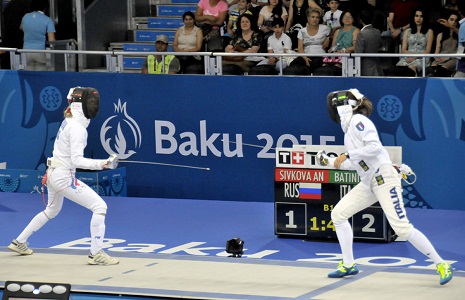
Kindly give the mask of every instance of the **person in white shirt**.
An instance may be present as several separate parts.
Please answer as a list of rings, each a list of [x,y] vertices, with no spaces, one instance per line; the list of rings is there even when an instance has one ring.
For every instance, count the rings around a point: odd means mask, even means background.
[[[272,23],[272,27],[274,34],[269,37],[267,43],[267,47],[268,53],[286,53],[291,50],[292,44],[291,38],[283,32],[284,30],[284,20],[280,18],[275,18]],[[286,59],[282,59],[282,63],[280,57],[271,56],[257,64],[260,65],[270,65],[275,66],[278,71],[279,71],[281,67],[281,62],[283,69],[288,66]]]
[[[77,87],[70,89],[68,96],[69,105],[65,112],[65,118],[61,124],[55,140],[52,158],[47,158],[47,171],[43,179],[42,184],[47,186],[48,194],[48,202],[46,208],[35,216],[19,236],[10,243],[7,248],[22,255],[32,255],[34,251],[28,248],[27,240],[32,234],[40,229],[50,220],[57,216],[62,208],[64,197],[92,211],[92,216],[90,224],[91,242],[90,252],[87,263],[93,265],[111,265],[118,264],[119,260],[108,255],[102,249],[105,231],[105,219],[107,208],[105,201],[90,187],[75,177],[76,168],[93,170],[112,169],[116,168],[118,161],[116,155],[111,155],[109,159],[104,160],[84,158],[83,153],[87,143],[87,128],[91,119],[95,117],[99,110],[100,97],[97,89]]]
[[[336,157],[328,157],[322,150],[317,153],[317,161],[320,165],[347,170],[355,170],[360,177],[360,183],[350,190],[337,204],[331,212],[331,218],[336,229],[336,233],[342,252],[343,259],[335,271],[329,273],[327,277],[336,278],[358,274],[358,269],[353,256],[353,231],[348,219],[358,212],[377,202],[379,202],[391,226],[399,237],[408,241],[417,249],[434,262],[440,277],[440,285],[448,283],[452,278],[452,267],[440,257],[426,236],[418,230],[409,222],[403,203],[401,177],[414,174],[409,167],[403,164],[399,167],[394,166],[387,151],[380,141],[376,127],[368,117],[373,112],[373,106],[370,100],[356,89],[330,92],[327,97],[326,104],[330,117],[336,122],[340,124],[344,134],[344,145],[346,152]]]
[[[324,54],[329,44],[329,40],[330,28],[326,25],[320,24],[321,17],[323,16],[323,10],[316,8],[309,8],[306,12],[308,21],[306,27],[300,30],[299,31],[297,36],[298,40],[298,53],[306,53],[310,56],[298,57],[292,61],[291,66],[305,66],[311,75],[317,68],[322,67],[323,61],[322,63],[323,58],[320,56],[314,56],[311,54]]]
[[[340,27],[340,23],[342,11],[338,9],[340,4],[339,0],[330,0],[326,3],[329,8],[329,10],[324,14],[323,19],[323,24],[327,25],[329,27],[333,30]]]

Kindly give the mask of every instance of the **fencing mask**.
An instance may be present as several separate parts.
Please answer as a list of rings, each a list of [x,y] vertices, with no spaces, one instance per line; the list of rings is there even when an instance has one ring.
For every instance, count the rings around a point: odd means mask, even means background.
[[[337,123],[341,122],[337,107],[347,105],[351,105],[353,110],[361,104],[363,100],[364,95],[363,95],[356,89],[348,89],[350,90],[345,90],[330,92],[327,96],[326,103],[328,112],[332,120]]]
[[[77,102],[82,103],[82,111],[84,115],[88,119],[95,118],[99,111],[99,107],[100,97],[98,92],[95,88],[87,87],[77,87],[70,90],[70,94],[68,95],[68,99],[70,103],[75,103]]]

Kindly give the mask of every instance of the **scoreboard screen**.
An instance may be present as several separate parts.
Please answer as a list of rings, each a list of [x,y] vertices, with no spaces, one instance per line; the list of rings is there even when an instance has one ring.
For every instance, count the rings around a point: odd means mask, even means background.
[[[294,168],[276,168],[274,181],[275,189],[275,234],[279,236],[296,236],[319,239],[337,239],[334,225],[331,219],[331,211],[340,199],[359,183],[359,176],[353,171]],[[376,204],[354,215],[351,219],[355,239],[379,240],[390,241],[393,234],[380,206]]]

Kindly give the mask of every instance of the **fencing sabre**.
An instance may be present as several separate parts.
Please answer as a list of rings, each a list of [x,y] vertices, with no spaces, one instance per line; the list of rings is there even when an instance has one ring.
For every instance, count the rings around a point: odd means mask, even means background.
[[[239,143],[246,146],[259,148],[263,149],[267,147],[259,145],[258,145],[246,143]],[[237,142],[231,141],[226,141],[232,144],[238,144]],[[275,148],[270,148],[272,147],[268,148],[271,150],[275,150]],[[223,138],[221,141],[225,142],[224,141]]]
[[[201,167],[185,165],[173,164],[164,163],[154,162],[141,161],[123,160],[119,160],[120,163],[129,163],[142,164],[159,165],[173,167],[185,168],[196,169],[201,170],[210,171],[210,168]]]

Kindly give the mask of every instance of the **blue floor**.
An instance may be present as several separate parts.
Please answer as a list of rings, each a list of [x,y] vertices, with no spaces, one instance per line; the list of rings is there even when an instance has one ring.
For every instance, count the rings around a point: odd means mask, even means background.
[[[107,251],[114,251],[206,256],[225,256],[225,245],[227,240],[238,237],[245,241],[244,250],[244,258],[271,260],[324,262],[332,262],[336,265],[339,260],[340,248],[336,241],[319,241],[288,238],[279,238],[274,235],[274,203],[198,200],[131,198],[106,197],[108,208],[106,223]],[[408,209],[408,215],[411,222],[428,237],[444,259],[451,262],[456,272],[465,272],[465,211]],[[65,201],[62,212],[29,239],[29,246],[33,248],[88,249],[90,212],[70,201]],[[357,261],[361,265],[395,267],[422,268],[432,264],[407,242],[354,242],[354,251]],[[17,236],[34,215],[45,208],[40,194],[25,194],[0,193],[0,217],[3,224],[0,228],[0,244],[5,247]],[[89,295],[77,295],[72,299],[87,299]]]

